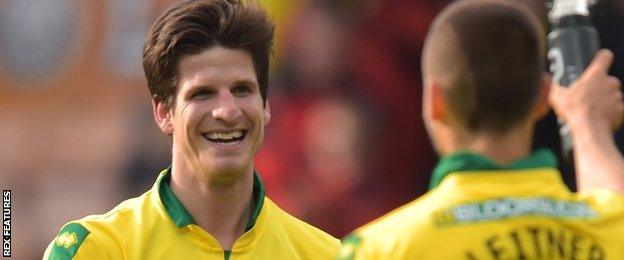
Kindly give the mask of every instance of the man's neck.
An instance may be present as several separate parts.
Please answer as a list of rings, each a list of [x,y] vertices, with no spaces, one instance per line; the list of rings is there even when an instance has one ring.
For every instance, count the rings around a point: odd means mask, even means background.
[[[525,157],[529,155],[531,151],[531,143],[533,131],[532,132],[532,126],[517,127],[513,130],[504,134],[497,135],[486,133],[480,133],[470,134],[459,138],[456,146],[452,148],[452,152],[464,151],[468,151],[480,154],[488,158],[501,165],[507,165]]]
[[[224,250],[230,250],[237,238],[241,236],[245,231],[246,225],[254,209],[253,197],[253,173],[251,169],[248,173],[244,174],[230,185],[222,186],[212,184],[200,175],[183,166],[174,165],[172,169],[171,180],[170,184],[174,193],[188,211],[199,226],[216,238]]]

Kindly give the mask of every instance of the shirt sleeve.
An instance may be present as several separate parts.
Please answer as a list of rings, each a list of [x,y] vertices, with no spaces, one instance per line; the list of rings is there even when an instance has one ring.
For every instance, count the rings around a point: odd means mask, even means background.
[[[46,260],[95,259],[111,259],[106,248],[98,239],[96,235],[92,233],[79,223],[69,223],[62,228],[54,239],[48,246],[44,254],[43,259]]]

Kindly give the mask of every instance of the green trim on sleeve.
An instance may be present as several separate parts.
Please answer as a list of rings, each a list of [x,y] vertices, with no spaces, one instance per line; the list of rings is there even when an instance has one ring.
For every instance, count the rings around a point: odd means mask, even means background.
[[[76,254],[80,246],[86,238],[90,233],[85,227],[78,223],[69,223],[62,228],[58,233],[53,242],[53,245],[48,259],[72,259]]]
[[[357,234],[352,234],[342,239],[342,244],[340,248],[336,257],[337,260],[347,260],[354,259],[356,254],[357,249],[360,245],[362,240],[360,236]]]
[[[477,171],[500,170],[515,170],[539,168],[557,168],[557,160],[554,154],[549,149],[541,149],[536,151],[528,157],[524,158],[505,166],[500,165],[490,159],[478,154],[470,152],[459,152],[442,158],[434,170],[432,176],[429,186],[429,190],[438,186],[444,178],[452,173],[464,171]]]

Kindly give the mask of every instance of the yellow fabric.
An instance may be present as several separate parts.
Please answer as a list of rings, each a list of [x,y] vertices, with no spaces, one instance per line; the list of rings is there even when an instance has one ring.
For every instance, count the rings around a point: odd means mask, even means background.
[[[226,259],[226,254],[214,237],[195,224],[190,224],[180,228],[174,223],[164,207],[159,196],[157,182],[152,189],[141,196],[125,201],[106,214],[90,216],[70,223],[79,223],[90,232],[76,251],[73,259]],[[228,259],[331,259],[339,246],[339,240],[308,224],[290,215],[282,210],[265,196],[261,211],[253,227],[242,235],[235,243]],[[50,259],[50,251],[56,241],[52,241],[45,252],[44,259]]]
[[[454,173],[444,178],[438,187],[412,202],[360,228],[344,240],[338,258],[345,259],[618,259],[624,259],[624,199],[621,195],[603,189],[579,194],[571,193],[561,180],[559,172],[550,168],[537,169],[492,171],[482,172],[477,171]]]

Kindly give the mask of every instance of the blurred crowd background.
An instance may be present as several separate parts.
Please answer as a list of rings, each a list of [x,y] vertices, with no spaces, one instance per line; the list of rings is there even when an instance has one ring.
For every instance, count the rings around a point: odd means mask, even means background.
[[[263,147],[256,159],[256,167],[262,176],[269,196],[284,209],[338,237],[346,235],[349,231],[426,192],[430,173],[437,160],[421,122],[421,96],[420,53],[429,24],[449,0],[261,0],[277,22],[277,34],[269,94],[273,115]],[[13,256],[19,259],[37,259],[63,223],[89,214],[106,212],[126,198],[137,196],[151,187],[159,171],[170,164],[170,141],[153,123],[150,100],[141,66],[142,45],[147,31],[157,16],[175,1],[166,0],[0,0],[0,188],[13,190]],[[592,7],[592,18],[600,33],[602,45],[615,51],[616,60],[611,73],[624,79],[624,0],[605,0]],[[555,117],[551,114],[537,126],[535,147],[549,147],[558,152],[559,146]],[[565,182],[574,190],[572,172],[562,164]],[[541,15],[544,1],[526,1]],[[620,130],[617,141],[622,148],[624,135]]]

